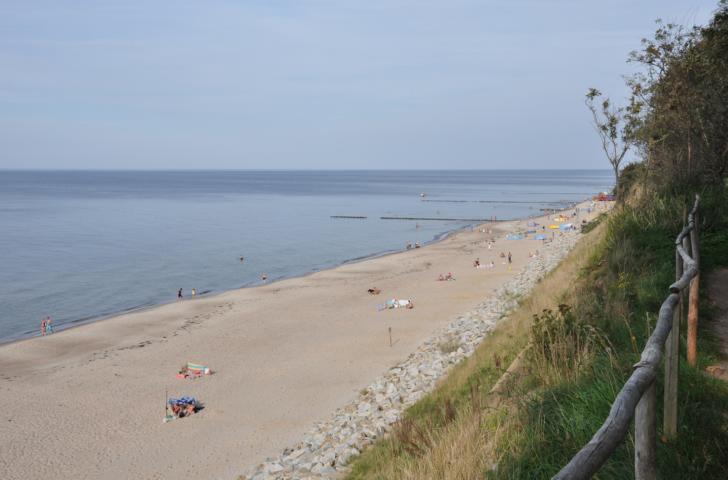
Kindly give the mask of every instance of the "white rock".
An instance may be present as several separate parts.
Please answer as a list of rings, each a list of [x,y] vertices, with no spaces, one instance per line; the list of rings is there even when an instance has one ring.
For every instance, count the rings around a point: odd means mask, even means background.
[[[276,474],[281,472],[285,470],[283,466],[278,463],[271,463],[266,466],[265,471],[269,474]]]

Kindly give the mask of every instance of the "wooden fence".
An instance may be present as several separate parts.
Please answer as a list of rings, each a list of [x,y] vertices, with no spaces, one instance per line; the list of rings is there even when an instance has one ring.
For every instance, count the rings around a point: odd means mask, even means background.
[[[639,362],[634,365],[634,370],[613,402],[609,415],[602,426],[592,438],[552,479],[588,479],[594,475],[624,439],[634,416],[635,428],[635,478],[639,480],[652,480],[657,478],[656,465],[657,434],[656,429],[656,391],[655,384],[664,345],[665,351],[664,413],[663,434],[669,439],[677,436],[677,396],[679,335],[683,306],[689,303],[688,324],[688,361],[694,365],[696,350],[698,278],[699,272],[698,209],[700,198],[696,195],[694,206],[689,214],[687,224],[676,238],[676,280],[669,288],[669,294],[661,306],[655,329],[647,341]],[[691,299],[685,302],[686,293]]]

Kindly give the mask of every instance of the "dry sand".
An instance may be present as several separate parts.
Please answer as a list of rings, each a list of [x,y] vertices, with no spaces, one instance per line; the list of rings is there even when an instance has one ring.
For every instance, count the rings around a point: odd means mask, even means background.
[[[473,308],[529,261],[528,252],[540,247],[540,240],[506,241],[502,233],[525,225],[525,221],[500,224],[501,233],[462,232],[429,246],[266,285],[178,302],[66,330],[48,337],[30,339],[0,346],[0,479],[81,478],[234,478],[246,469],[299,440],[314,422],[328,418],[332,411],[355,398],[357,391],[409,354],[434,331],[450,322],[457,314]],[[205,404],[205,410],[193,416],[163,424],[165,391],[171,396],[194,395]],[[187,360],[211,365],[216,374],[194,380],[175,379],[175,373]],[[377,311],[377,305],[392,297],[412,299],[416,308]],[[495,269],[474,269],[471,262],[477,257],[484,263],[495,260]],[[501,263],[500,251],[513,253],[512,270]],[[437,282],[437,275],[452,272],[457,281]],[[373,297],[365,291],[376,285],[383,293]],[[487,248],[487,238],[499,237],[492,251]],[[394,346],[389,346],[388,327],[393,328]]]

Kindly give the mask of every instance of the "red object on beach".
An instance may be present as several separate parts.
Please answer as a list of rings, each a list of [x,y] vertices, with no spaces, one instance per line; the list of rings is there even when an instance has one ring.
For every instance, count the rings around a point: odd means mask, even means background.
[[[614,195],[610,195],[602,192],[602,193],[593,197],[593,200],[598,201],[612,201],[616,200]]]

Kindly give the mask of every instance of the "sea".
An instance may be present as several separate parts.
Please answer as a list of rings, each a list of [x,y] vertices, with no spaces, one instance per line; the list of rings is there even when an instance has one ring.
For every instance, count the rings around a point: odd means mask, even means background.
[[[0,343],[40,334],[40,320],[50,315],[57,330],[141,308],[175,301],[179,287],[187,297],[193,288],[202,296],[260,284],[265,273],[268,282],[307,274],[349,262],[403,250],[407,244],[426,244],[486,219],[512,219],[539,215],[542,209],[563,208],[612,188],[613,180],[610,170],[340,171],[0,171]]]

